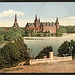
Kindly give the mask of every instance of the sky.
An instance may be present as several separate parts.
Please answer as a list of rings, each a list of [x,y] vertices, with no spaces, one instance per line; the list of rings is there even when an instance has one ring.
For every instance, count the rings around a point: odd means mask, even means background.
[[[13,26],[14,22],[14,20],[15,16],[13,15],[17,14],[17,18],[19,26],[21,27],[25,27],[25,26],[27,22],[32,23],[34,22],[35,15],[37,14],[37,17],[40,18],[41,23],[42,22],[55,22],[57,17],[58,17],[60,25],[65,25],[63,26],[69,25],[73,25],[71,26],[75,25],[75,2],[0,2],[0,27],[9,27]]]

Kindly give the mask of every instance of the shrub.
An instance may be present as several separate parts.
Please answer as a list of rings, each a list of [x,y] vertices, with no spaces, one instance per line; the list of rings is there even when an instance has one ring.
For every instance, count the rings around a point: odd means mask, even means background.
[[[44,58],[44,56],[50,57],[49,56],[49,52],[53,52],[53,48],[50,44],[50,46],[48,46],[44,48],[43,49],[35,58]]]

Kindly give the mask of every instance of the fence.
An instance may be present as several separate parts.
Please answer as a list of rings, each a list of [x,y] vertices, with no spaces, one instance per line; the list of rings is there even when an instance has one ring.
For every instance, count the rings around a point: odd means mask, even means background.
[[[47,58],[43,59],[36,59],[30,60],[30,64],[34,64],[43,63],[50,62],[50,58]]]
[[[55,62],[60,61],[65,61],[72,60],[72,56],[67,56],[69,57],[57,57],[53,58],[53,60],[49,58],[40,59],[36,59],[30,60],[30,66],[32,64],[45,63]]]
[[[61,57],[53,58],[53,62],[61,61],[65,61],[72,60],[72,56],[67,56],[69,57]]]

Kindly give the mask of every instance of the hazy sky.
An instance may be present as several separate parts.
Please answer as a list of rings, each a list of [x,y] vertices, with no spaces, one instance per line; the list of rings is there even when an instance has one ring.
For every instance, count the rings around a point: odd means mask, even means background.
[[[18,23],[20,27],[24,27],[25,26],[27,22],[33,23],[34,21],[35,16],[37,13],[38,19],[39,17],[42,22],[46,21],[44,22],[48,21],[51,22],[55,22],[57,16],[59,19],[60,26],[61,25],[75,25],[75,2],[7,2],[3,3],[5,2],[0,2],[0,27],[5,27],[3,26],[8,27],[6,26],[11,27],[13,25],[14,21],[14,14],[17,14],[18,18]]]

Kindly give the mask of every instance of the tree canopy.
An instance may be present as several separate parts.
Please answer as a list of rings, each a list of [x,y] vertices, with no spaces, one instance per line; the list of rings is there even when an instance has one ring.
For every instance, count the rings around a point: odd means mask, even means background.
[[[0,41],[12,41],[16,39],[16,38],[23,37],[25,34],[24,30],[22,28],[18,27],[13,27],[9,28],[7,31],[0,31],[0,36],[1,34],[0,39]]]
[[[0,63],[2,65],[4,64],[3,68],[4,67],[8,67],[9,65],[9,67],[12,66],[13,66],[19,62],[22,61],[28,60],[30,58],[29,55],[28,48],[26,44],[25,45],[22,38],[18,38],[14,43],[7,43],[7,44],[2,47],[4,48],[0,48],[0,60],[1,58]],[[2,60],[2,61],[1,62],[1,60]],[[4,61],[6,62],[3,62]],[[2,67],[3,66],[1,66],[1,67]]]
[[[75,33],[75,26],[74,26],[68,25],[70,26],[60,26],[60,29],[62,29],[64,33]]]
[[[74,54],[75,54],[75,41],[71,40],[70,42],[68,41],[64,41],[64,43],[62,43],[58,50],[58,56],[70,56]]]
[[[35,58],[44,58],[44,56],[50,57],[49,56],[49,52],[53,52],[53,48],[50,44],[50,46],[48,46],[44,48],[43,49]]]

